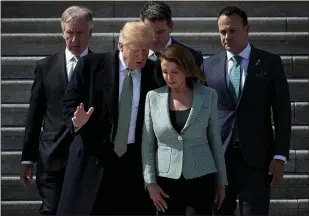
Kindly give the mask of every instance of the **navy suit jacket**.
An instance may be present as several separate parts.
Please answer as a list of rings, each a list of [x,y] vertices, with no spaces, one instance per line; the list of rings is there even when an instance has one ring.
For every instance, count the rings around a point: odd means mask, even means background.
[[[237,125],[240,143],[243,148],[243,154],[246,161],[251,167],[262,168],[267,168],[274,155],[289,156],[291,129],[291,112],[289,91],[289,87],[284,72],[280,56],[252,47],[244,86],[239,101],[235,102],[227,86],[226,79],[226,52],[223,52],[204,60],[204,73],[209,87],[214,88],[218,94],[218,115],[221,128],[221,137],[225,150],[229,142],[234,124]],[[272,112],[275,130],[272,129]]]

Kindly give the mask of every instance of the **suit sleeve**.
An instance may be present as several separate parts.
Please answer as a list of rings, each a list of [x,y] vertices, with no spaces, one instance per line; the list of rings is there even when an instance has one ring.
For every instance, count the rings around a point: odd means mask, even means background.
[[[217,94],[213,89],[211,92],[212,95],[211,108],[209,123],[207,131],[207,133],[209,141],[216,166],[217,170],[217,185],[220,186],[227,185],[227,177],[226,170],[224,153],[220,135],[219,127],[218,123],[217,102],[218,98]]]
[[[145,108],[144,121],[142,139],[142,156],[143,170],[143,174],[145,183],[145,187],[146,186],[151,183],[156,183],[155,170],[155,137],[151,115],[150,100],[150,93],[152,92],[148,92],[146,97]]]
[[[274,120],[275,132],[275,136],[276,150],[275,155],[285,156],[288,160],[289,156],[290,143],[291,133],[291,109],[289,88],[287,80],[284,71],[282,63],[280,56],[276,56],[273,60],[271,71],[273,74],[271,94],[271,102]]]
[[[83,58],[80,58],[73,73],[70,81],[67,87],[66,92],[63,99],[63,116],[66,126],[70,129],[71,133],[74,133],[78,131],[79,133],[84,130],[84,129],[87,125],[87,123],[81,128],[77,130],[74,128],[72,120],[73,117],[77,107],[78,106],[83,102],[83,103],[88,102],[83,100],[85,97],[89,84],[90,83],[86,84],[87,82],[86,78],[84,76],[85,73],[90,73],[85,66]],[[86,110],[86,105],[85,108]]]
[[[29,161],[36,162],[38,153],[40,135],[43,118],[45,114],[46,108],[46,102],[44,90],[44,86],[42,74],[39,63],[37,63],[35,69],[35,75],[33,84],[31,90],[31,94],[28,113],[25,130],[23,142],[23,147],[21,161]]]

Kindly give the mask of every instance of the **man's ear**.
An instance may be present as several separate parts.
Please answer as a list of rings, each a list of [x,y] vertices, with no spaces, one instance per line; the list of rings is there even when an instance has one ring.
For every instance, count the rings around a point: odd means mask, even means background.
[[[173,23],[172,19],[168,25],[170,29],[170,32],[172,32],[174,27],[174,21]]]
[[[251,27],[248,23],[244,28],[245,28],[246,33],[249,34]]]
[[[122,53],[123,49],[123,44],[120,42],[118,42],[118,48]]]

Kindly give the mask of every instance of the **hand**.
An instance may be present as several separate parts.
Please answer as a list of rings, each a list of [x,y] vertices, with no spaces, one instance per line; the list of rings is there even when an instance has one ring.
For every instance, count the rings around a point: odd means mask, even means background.
[[[165,212],[165,211],[167,208],[168,207],[163,197],[167,198],[169,197],[157,184],[151,183],[152,184],[147,185],[147,187],[150,197],[152,200],[156,208],[160,211]]]
[[[92,114],[94,110],[94,108],[92,107],[89,108],[88,112],[85,112],[83,103],[81,103],[80,106],[79,105],[74,113],[74,118],[73,116],[72,120],[74,127],[79,128],[80,128],[85,124],[86,124]]]
[[[20,179],[21,183],[25,186],[25,188],[29,186],[30,184],[30,180],[33,180],[33,165],[31,164],[21,164],[20,175]]]
[[[218,186],[216,189],[216,194],[215,201],[217,204],[217,210],[219,210],[225,198],[225,186]]]
[[[271,185],[278,185],[280,184],[284,174],[284,161],[277,159],[273,159],[270,164],[269,171],[269,175],[273,175],[273,176],[272,180]]]

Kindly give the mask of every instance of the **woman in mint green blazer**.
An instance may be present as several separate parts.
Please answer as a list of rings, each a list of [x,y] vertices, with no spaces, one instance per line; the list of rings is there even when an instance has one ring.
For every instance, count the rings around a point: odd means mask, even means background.
[[[160,52],[158,64],[157,77],[162,77],[166,84],[162,87],[148,92],[146,99],[142,146],[143,173],[145,184],[150,196],[160,215],[186,215],[188,209],[199,215],[211,215],[215,198],[220,206],[225,196],[225,188],[227,181],[224,156],[217,119],[217,93],[212,89],[202,85],[204,81],[199,68],[195,65],[194,58],[190,52],[181,46],[172,44]]]

